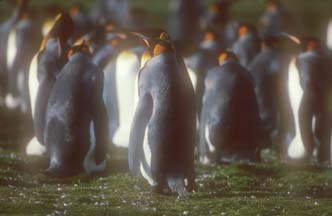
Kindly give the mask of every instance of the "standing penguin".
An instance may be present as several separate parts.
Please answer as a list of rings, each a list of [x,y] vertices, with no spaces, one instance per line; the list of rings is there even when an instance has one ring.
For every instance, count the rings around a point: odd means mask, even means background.
[[[291,114],[289,101],[287,93],[287,78],[288,66],[290,62],[290,57],[284,51],[282,47],[288,42],[283,39],[287,39],[282,35],[271,35],[265,37],[262,50],[256,57],[249,67],[249,70],[255,81],[255,90],[260,111],[260,116],[262,120],[265,133],[269,134],[269,138],[264,146],[270,148],[275,145],[278,148],[280,157],[284,157],[287,152],[285,147],[287,146],[294,135],[292,124],[290,124],[291,118],[289,117]]]
[[[67,42],[73,31],[74,24],[69,15],[65,14],[61,14],[56,17],[55,23],[42,42],[40,50],[35,56],[30,66],[29,77],[29,85],[30,101],[35,134],[36,137],[31,140],[26,149],[28,154],[39,154],[35,150],[38,143],[44,145],[44,131],[46,111],[50,93],[58,75],[67,61],[67,53],[70,47]]]
[[[179,58],[176,54],[170,41],[144,38],[151,53],[151,59],[147,61],[145,65],[139,74],[138,80],[139,92],[139,99],[134,118],[130,134],[129,155],[129,165],[131,172],[135,175],[142,174],[156,192],[162,192],[165,186],[178,193],[181,198],[187,196],[187,191],[185,187],[185,180],[187,180],[189,190],[193,189],[194,179],[194,149],[196,126],[196,115],[194,91],[188,74],[185,68],[179,62]]]
[[[144,47],[141,46],[138,39],[132,35],[123,33],[124,39],[119,41],[118,51],[111,61],[107,63],[103,71],[105,76],[104,99],[107,107],[109,119],[109,133],[111,141],[116,147],[128,148],[129,136],[131,124],[134,115],[135,105],[135,89],[137,76],[141,65],[141,56],[144,51]]]
[[[22,14],[26,9],[28,1],[18,1],[16,2],[14,1],[10,3],[17,3],[13,5],[16,7],[11,17],[0,25],[0,76],[0,80],[1,90],[0,95],[5,97],[7,93],[8,89],[7,88],[8,82],[7,84],[8,79],[7,62],[8,41],[10,33],[14,27],[17,22],[19,21]]]
[[[296,127],[296,136],[290,145],[298,145],[303,143],[305,150],[305,155],[307,159],[311,158],[315,149],[317,149],[318,162],[324,162],[329,160],[330,154],[329,147],[330,149],[331,127],[331,112],[330,101],[332,89],[331,90],[332,77],[330,55],[324,48],[317,38],[309,37],[304,37],[296,40],[301,49],[301,53],[294,60],[290,67],[289,76],[289,91]]]
[[[219,52],[220,48],[220,44],[218,42],[218,36],[215,32],[207,30],[204,34],[204,38],[200,45],[199,49],[191,56],[185,59],[186,65],[192,81],[196,94],[198,115],[200,115],[201,108],[202,104],[202,100],[204,92],[204,80],[207,72],[218,64],[217,60],[217,56]]]
[[[275,35],[281,32],[294,32],[294,23],[292,18],[280,0],[266,0],[265,3],[265,11],[261,18],[259,22],[259,26],[260,34],[263,38],[264,37],[268,35]]]
[[[238,56],[240,64],[245,67],[248,67],[257,54],[260,52],[261,42],[258,35],[255,27],[249,24],[243,23],[239,25],[238,32],[238,39],[233,45],[232,51]]]
[[[209,71],[205,80],[205,92],[203,100],[203,106],[200,125],[200,162],[205,163],[214,162],[227,164],[236,161],[249,161],[256,162],[260,161],[260,151],[262,138],[263,134],[259,114],[259,110],[254,89],[254,84],[253,79],[249,72],[243,67],[239,63],[235,54],[228,52],[222,52],[218,58],[220,65]]]
[[[105,153],[106,155],[107,131],[107,113],[102,99],[103,89],[103,73],[91,60],[88,46],[84,43],[70,49],[68,53],[69,62],[63,68],[56,81],[50,94],[46,114],[46,122],[44,134],[45,138],[45,142],[50,161],[48,173],[55,176],[70,176],[75,175],[83,171],[88,174],[95,172],[100,172],[105,170],[106,166]]]

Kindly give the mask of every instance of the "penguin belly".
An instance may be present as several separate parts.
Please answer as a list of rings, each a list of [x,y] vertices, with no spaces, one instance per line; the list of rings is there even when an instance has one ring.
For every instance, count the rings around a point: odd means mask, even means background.
[[[12,68],[15,60],[15,58],[17,54],[16,34],[16,29],[14,28],[10,33],[9,35],[7,47],[7,67],[8,69]]]
[[[37,75],[38,65],[37,61],[38,57],[37,53],[32,60],[29,71],[28,82],[29,87],[30,103],[31,109],[32,119],[34,119],[35,109],[35,103],[37,95],[39,84],[38,78]],[[26,151],[27,155],[43,155],[46,151],[46,150],[45,146],[41,145],[40,143],[35,136],[34,136],[31,141],[27,144]]]
[[[148,126],[147,126],[145,130],[144,136],[143,147],[143,156],[141,160],[140,168],[142,176],[146,179],[151,186],[153,186],[157,185],[157,182],[153,179],[151,169],[151,155],[152,155],[150,146],[148,140],[148,131],[149,133]]]
[[[115,146],[128,148],[130,130],[133,117],[135,109],[135,100],[137,92],[135,89],[137,76],[140,68],[140,63],[139,59],[137,55],[131,52],[122,52],[118,57],[116,61],[116,65],[115,82],[117,93],[119,127],[117,129],[113,137],[112,141]]]
[[[33,118],[34,118],[35,108],[35,104],[38,91],[39,84],[37,70],[38,72],[38,52],[33,58],[31,63],[30,65],[28,79],[29,90],[30,102],[32,117]]]
[[[327,30],[327,39],[326,43],[328,48],[331,50],[332,50],[332,18],[329,22]]]
[[[303,142],[299,125],[299,117],[298,115],[301,102],[303,95],[303,90],[300,84],[300,79],[299,72],[296,67],[295,62],[295,57],[291,62],[289,67],[288,78],[288,89],[291,107],[295,122],[295,136],[293,140],[291,142],[288,149],[288,155],[293,158],[299,158],[303,156],[304,154],[304,149]]]

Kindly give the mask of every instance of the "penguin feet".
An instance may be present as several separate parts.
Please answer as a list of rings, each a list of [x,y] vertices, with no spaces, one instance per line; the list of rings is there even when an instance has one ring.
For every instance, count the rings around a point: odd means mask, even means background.
[[[27,155],[31,155],[40,156],[44,155],[46,152],[46,148],[45,146],[40,144],[36,137],[33,137],[28,144],[26,148],[26,151]]]

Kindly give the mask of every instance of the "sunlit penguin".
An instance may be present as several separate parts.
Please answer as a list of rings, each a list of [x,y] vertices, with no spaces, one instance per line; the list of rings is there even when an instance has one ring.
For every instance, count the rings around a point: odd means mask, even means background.
[[[142,174],[156,192],[163,192],[163,188],[170,188],[172,192],[177,192],[181,198],[188,195],[187,189],[192,190],[194,183],[194,155],[196,124],[196,115],[194,91],[189,76],[184,67],[179,64],[178,56],[176,54],[170,41],[158,39],[150,39],[144,38],[149,48],[152,58],[148,60],[139,74],[138,84],[139,88],[139,99],[131,129],[129,149],[129,165],[131,172],[135,175]]]
[[[197,105],[198,114],[200,114],[201,108],[202,99],[204,92],[204,80],[207,73],[210,69],[218,65],[217,57],[220,50],[220,45],[218,39],[218,35],[212,31],[206,31],[204,34],[204,38],[200,45],[199,49],[191,56],[185,59],[186,65],[196,93]]]
[[[60,73],[54,85],[49,98],[47,109],[45,131],[45,142],[50,162],[47,172],[53,176],[62,177],[75,175],[81,172],[89,174],[96,172],[103,172],[106,168],[106,162],[105,158],[108,135],[107,122],[107,115],[102,96],[103,94],[103,73],[96,65],[92,63],[88,46],[84,43],[73,47],[69,50],[68,55],[69,60]]]
[[[264,131],[269,135],[269,140],[263,145],[269,148],[274,147],[278,148],[280,156],[284,156],[288,153],[285,150],[294,135],[294,132],[292,128],[292,124],[289,124],[291,112],[290,111],[290,106],[287,91],[287,79],[288,67],[290,62],[290,58],[286,51],[282,49],[287,41],[285,41],[286,37],[282,35],[273,35],[269,36],[266,36],[263,43],[263,48],[250,65],[249,70],[255,81],[255,90],[260,111],[260,116],[263,122]]]
[[[200,20],[204,12],[204,4],[202,0],[170,0],[169,3],[170,16],[169,17],[169,31],[171,36],[173,40],[179,43],[197,43],[201,37],[200,28]]]
[[[0,95],[4,97],[7,93],[8,89],[7,88],[8,82],[7,84],[8,77],[7,66],[8,42],[10,33],[14,27],[17,22],[19,21],[22,16],[22,13],[27,10],[26,9],[28,2],[29,1],[9,1],[9,3],[12,3],[15,8],[12,14],[9,19],[0,24],[0,86],[1,90]],[[13,105],[16,106],[18,105]]]
[[[259,115],[259,111],[254,88],[254,82],[252,76],[244,67],[240,65],[235,54],[228,52],[222,52],[218,59],[220,65],[209,71],[205,80],[205,92],[203,100],[203,105],[200,126],[200,162],[205,163],[216,162],[222,164],[227,164],[238,161],[256,162],[260,162],[260,151],[264,134],[261,121]]]
[[[32,59],[34,55],[38,49],[38,45],[40,42],[41,37],[41,33],[34,20],[32,20],[31,15],[29,11],[22,12],[21,20],[17,22],[13,30],[11,31],[8,42],[7,55],[7,67],[9,79],[8,80],[9,88],[9,92],[6,98],[6,103],[9,108],[15,108],[12,102],[18,101],[22,112],[26,114],[29,109],[28,80],[28,76],[29,66]]]
[[[31,110],[34,125],[35,137],[29,143],[26,149],[27,154],[33,154],[38,155],[44,152],[44,131],[46,111],[50,93],[58,75],[64,65],[67,61],[67,53],[70,47],[67,43],[68,40],[72,34],[74,25],[70,17],[66,14],[61,14],[57,16],[54,25],[44,39],[42,43],[39,51],[35,56],[30,66],[29,77],[29,87]],[[39,145],[42,148],[38,148]]]
[[[296,127],[296,135],[290,146],[290,151],[295,152],[295,147],[299,148],[303,145],[305,149],[305,155],[307,159],[311,158],[316,148],[317,150],[317,158],[319,162],[324,162],[330,159],[331,117],[331,80],[332,76],[331,69],[330,56],[317,38],[309,37],[305,37],[295,40],[301,48],[301,52],[292,62],[290,66],[289,72],[288,89]]]
[[[248,67],[249,65],[255,57],[260,51],[261,46],[261,42],[258,35],[255,27],[249,24],[248,24],[243,23],[239,25],[238,32],[238,39],[233,45],[232,49],[234,53],[238,56],[240,64],[245,67]]]
[[[292,18],[280,0],[266,0],[265,3],[265,11],[261,18],[260,17],[259,26],[260,33],[262,37],[269,35],[273,35],[277,34],[281,32],[294,32],[294,26]]]
[[[120,49],[110,62],[108,62],[103,70],[105,75],[104,99],[107,107],[109,118],[109,133],[111,141],[116,147],[122,147],[127,148],[129,141],[129,134],[132,120],[135,108],[135,88],[137,76],[141,66],[141,56],[144,51],[144,47],[142,47],[137,38],[127,33],[127,39],[121,40]]]

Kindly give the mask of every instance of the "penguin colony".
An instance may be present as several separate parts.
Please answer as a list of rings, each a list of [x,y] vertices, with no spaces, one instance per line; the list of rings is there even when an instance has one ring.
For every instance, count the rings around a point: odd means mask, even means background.
[[[197,155],[201,163],[230,164],[236,162],[260,162],[262,149],[276,149],[280,160],[287,162],[292,157],[303,157],[306,161],[315,158],[321,163],[331,161],[332,99],[332,81],[331,24],[328,28],[327,46],[316,37],[301,36],[286,8],[277,0],[266,0],[265,11],[258,25],[233,20],[229,11],[234,1],[228,0],[218,0],[205,9],[201,0],[170,0],[170,32],[157,28],[145,28],[145,11],[138,8],[128,9],[127,1],[98,0],[90,15],[79,5],[72,6],[69,11],[55,5],[49,7],[42,27],[36,25],[27,0],[10,1],[15,8],[13,15],[0,25],[0,48],[1,104],[9,109],[32,116],[35,135],[25,148],[28,155],[47,155],[49,162],[48,175],[59,177],[73,176],[83,172],[89,174],[104,172],[107,168],[107,157],[110,147],[127,149],[129,169],[133,175],[145,177],[155,192],[162,193],[166,191],[175,192],[181,197],[187,197],[188,193],[195,190],[195,175],[194,162]]]

